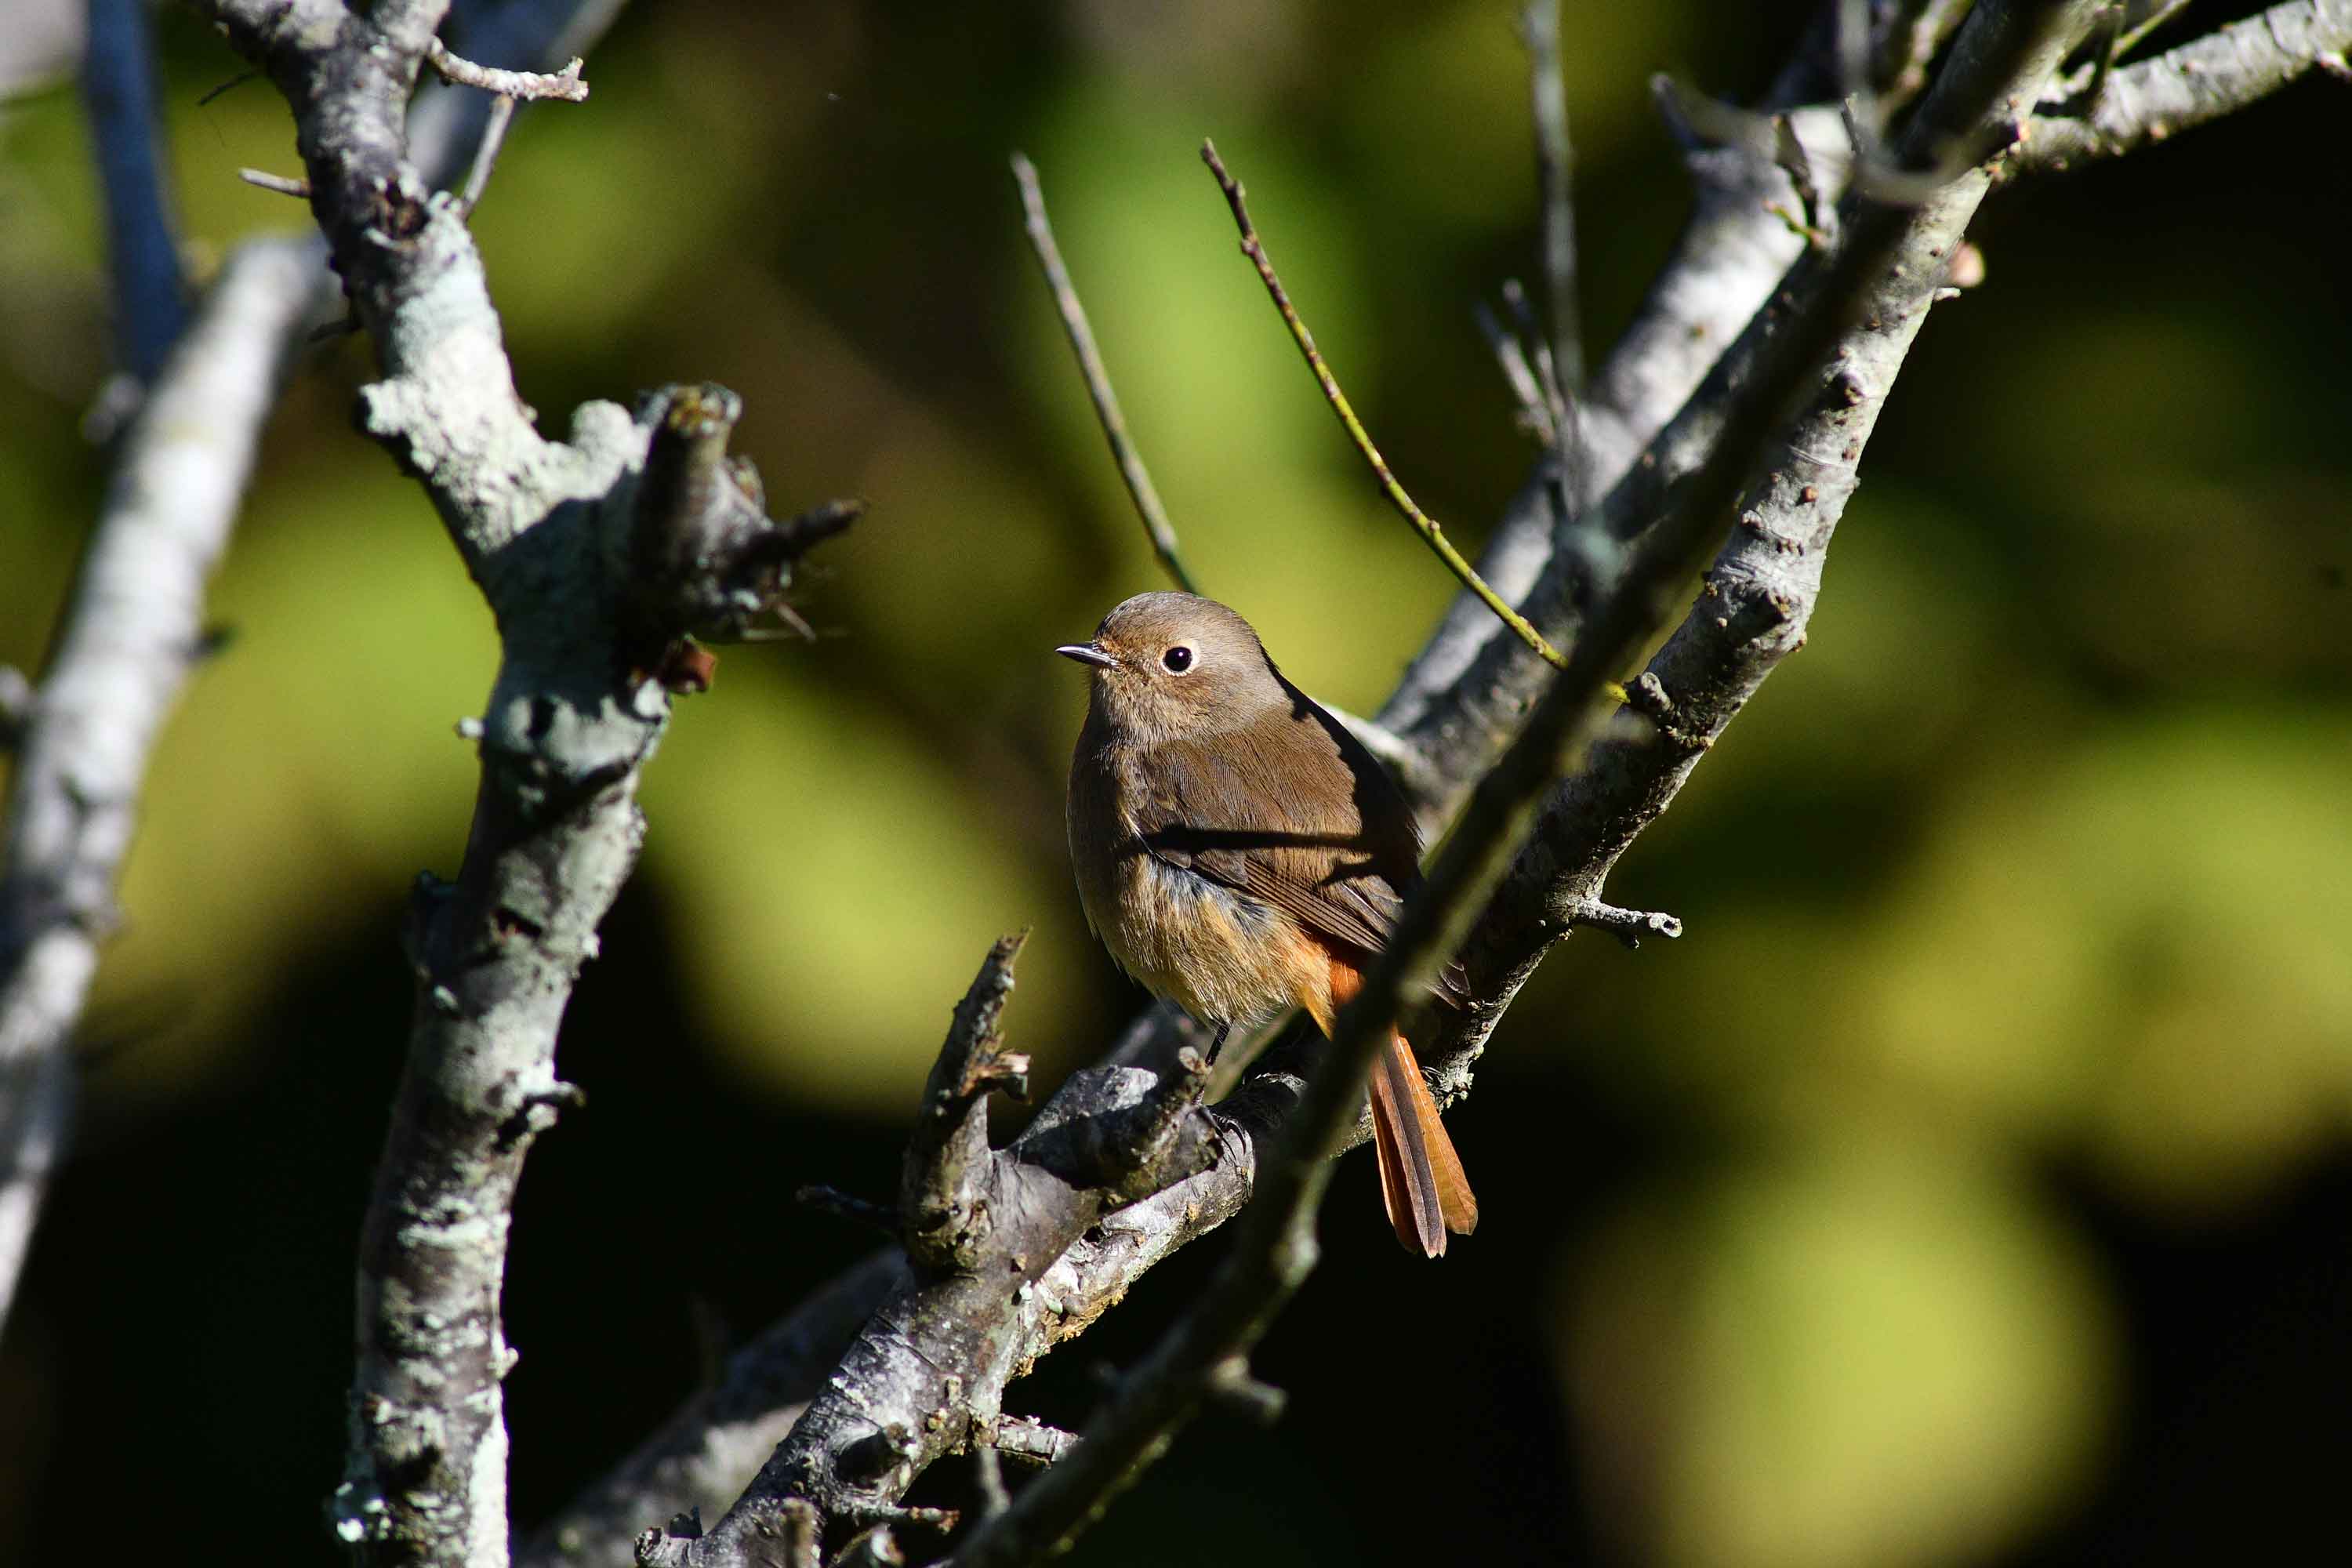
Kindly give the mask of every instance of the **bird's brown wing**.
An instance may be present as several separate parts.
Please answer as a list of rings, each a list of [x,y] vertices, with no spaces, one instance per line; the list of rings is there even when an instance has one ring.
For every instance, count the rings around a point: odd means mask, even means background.
[[[1320,710],[1301,697],[1306,712],[1282,711],[1244,731],[1225,732],[1206,742],[1163,742],[1147,769],[1150,783],[1136,805],[1136,827],[1153,856],[1283,910],[1312,933],[1352,954],[1370,955],[1383,948],[1408,891],[1418,884],[1417,836],[1401,794],[1378,763]],[[1437,985],[1442,995],[1458,1003],[1468,994],[1457,965],[1448,964]]]

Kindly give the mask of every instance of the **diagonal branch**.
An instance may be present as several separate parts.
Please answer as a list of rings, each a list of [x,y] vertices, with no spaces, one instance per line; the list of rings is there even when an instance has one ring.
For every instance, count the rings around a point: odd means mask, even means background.
[[[1159,1070],[1113,1062],[1075,1073],[1009,1148],[992,1152],[971,1139],[978,1102],[963,1094],[976,1064],[1003,1063],[991,1011],[1001,1003],[1011,955],[1001,943],[983,968],[943,1046],[908,1153],[907,1228],[923,1227],[933,1240],[916,1248],[911,1273],[893,1284],[793,1428],[727,1513],[705,1533],[651,1531],[637,1543],[637,1562],[663,1565],[757,1564],[792,1503],[814,1504],[830,1525],[856,1529],[879,1523],[951,1527],[954,1516],[905,1509],[900,1500],[917,1476],[943,1455],[985,1441],[1002,1418],[1001,1391],[1037,1353],[1035,1340],[1076,1334],[1108,1300],[1078,1318],[1068,1290],[1070,1253],[1080,1247],[1108,1255],[1130,1251],[1108,1216],[1140,1199],[1212,1179],[1246,1152],[1198,1102],[1206,1064],[1190,1048]],[[968,1216],[985,1205],[985,1223],[931,1222],[929,1213],[945,1172]],[[1208,1228],[1232,1211],[1202,1207],[1188,1235]]]
[[[1571,497],[1575,514],[1628,473],[1659,429],[1685,404],[1725,347],[1758,310],[1804,246],[1769,210],[1795,197],[1782,171],[1736,148],[1694,148],[1684,158],[1695,185],[1693,211],[1633,320],[1591,378],[1577,408],[1582,489]],[[1435,788],[1422,802],[1424,828],[1442,824],[1513,731],[1529,699],[1517,686],[1488,700],[1497,675],[1516,652],[1482,601],[1466,592],[1457,597],[1379,716],[1389,728],[1411,739],[1433,762]],[[1479,572],[1499,594],[1540,623],[1548,603],[1535,588],[1559,542],[1559,521],[1541,462],[1506,510],[1479,559]],[[1826,84],[1827,79],[1808,49],[1793,59],[1766,98],[1769,108],[1793,105]]]
[[[678,1515],[719,1514],[793,1427],[880,1301],[907,1283],[907,1268],[896,1247],[871,1256],[815,1292],[730,1356],[712,1387],[698,1392],[640,1447],[519,1544],[514,1557],[518,1568],[628,1568],[635,1561],[634,1540],[649,1521]]]
[[[236,519],[265,419],[274,402],[293,331],[308,308],[314,247],[300,241],[262,240],[236,251],[160,373],[125,439],[47,670],[23,713],[8,809],[5,875],[0,875],[0,1321],[5,1321],[48,1173],[62,1148],[71,1077],[68,1050],[103,939],[114,924],[113,887],[135,826],[138,799],[154,740],[203,648],[203,590]]]
[[[2155,58],[2110,71],[2088,114],[2077,119],[2045,113],[2031,121],[2023,149],[2011,163],[2017,172],[2063,170],[2077,163],[2116,157],[2235,111],[2318,68],[2340,79],[2352,79],[2345,54],[2352,46],[2352,0],[2291,0],[2205,35]]]
[[[1597,901],[1607,875],[1635,836],[1665,809],[1706,751],[1784,657],[1802,647],[1831,538],[1858,482],[1858,461],[1909,347],[1939,292],[1966,227],[1994,181],[1990,166],[1964,174],[1916,209],[1905,210],[1851,196],[1840,225],[1844,242],[1832,258],[1809,253],[1779,293],[1780,320],[1759,319],[1732,349],[1699,396],[1729,396],[1729,388],[1788,364],[1786,343],[1824,300],[1853,300],[1854,324],[1807,360],[1810,386],[1766,447],[1740,432],[1745,398],[1734,397],[1703,462],[1674,476],[1676,512],[1697,492],[1738,523],[1702,579],[1697,601],[1633,687],[1649,723],[1615,727],[1545,804],[1533,844],[1473,933],[1465,959],[1481,994],[1507,1001],[1532,973],[1549,945]],[[2057,5],[2058,24],[2034,28],[2016,5],[1980,5],[1955,45],[1955,58],[1909,130],[1901,154],[1916,166],[1941,142],[1969,130],[1962,110],[1983,105],[1986,82],[2009,84],[1990,102],[2016,97],[2016,83],[2043,80],[2084,7]],[[1743,447],[1780,454],[1762,476],[1726,468],[1718,454]],[[2043,40],[2021,64],[1992,47],[2022,36]],[[1440,1060],[1486,1027],[1474,1018],[1462,1040],[1440,1044]]]

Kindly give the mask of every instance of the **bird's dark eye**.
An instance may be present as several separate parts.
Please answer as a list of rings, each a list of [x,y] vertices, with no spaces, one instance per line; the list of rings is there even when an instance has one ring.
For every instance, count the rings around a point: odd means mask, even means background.
[[[1169,647],[1162,655],[1162,665],[1172,673],[1182,674],[1192,665],[1194,656],[1192,648],[1182,644]]]

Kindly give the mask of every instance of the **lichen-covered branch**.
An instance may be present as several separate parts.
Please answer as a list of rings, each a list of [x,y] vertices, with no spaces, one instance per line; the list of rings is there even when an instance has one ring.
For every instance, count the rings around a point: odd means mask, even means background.
[[[18,714],[4,873],[0,875],[0,1323],[5,1321],[49,1172],[62,1147],[71,1078],[68,1052],[102,942],[114,924],[113,888],[135,826],[139,797],[154,739],[203,647],[203,590],[229,535],[316,264],[315,247],[298,240],[263,240],[234,253],[156,378],[123,442],[48,669]]]
[[[987,1149],[980,1095],[1011,1070],[995,1016],[1010,984],[1011,942],[991,952],[949,1032],[927,1089],[908,1156],[900,1224],[912,1237],[912,1272],[877,1308],[791,1432],[735,1504],[705,1533],[650,1531],[637,1547],[640,1563],[667,1565],[756,1564],[784,1528],[787,1503],[812,1503],[829,1525],[845,1530],[888,1522],[931,1528],[952,1526],[953,1517],[902,1508],[899,1500],[917,1475],[943,1455],[985,1441],[1000,1418],[1003,1388],[1079,1314],[1087,1321],[1115,1297],[1091,1297],[1070,1254],[1082,1245],[1104,1255],[1125,1252],[1107,1216],[1139,1200],[1202,1178],[1239,1157],[1231,1131],[1199,1109],[1205,1063],[1189,1048],[1158,1069],[1113,1062],[1075,1073],[1009,1148]]]
[[[950,1033],[928,1083],[906,1153],[900,1199],[904,1242],[910,1258],[919,1268],[971,1268],[980,1257],[992,1225],[991,1179],[995,1173],[988,1141],[987,1095],[998,1089],[1025,1099],[1029,1057],[1004,1050],[1000,1020],[1013,987],[1013,965],[1026,936],[1008,936],[997,942],[954,1015]]]
[[[465,857],[455,881],[419,880],[406,943],[417,982],[408,1055],[362,1239],[348,1464],[334,1506],[336,1531],[372,1562],[497,1567],[509,1560],[501,1382],[511,1363],[499,1306],[512,1196],[529,1145],[578,1094],[555,1074],[556,1035],[580,967],[595,952],[596,929],[635,864],[642,832],[635,787],[669,719],[671,692],[707,685],[711,662],[691,636],[731,634],[776,606],[798,555],[855,514],[841,507],[783,525],[768,519],[756,474],[726,450],[740,405],[723,387],[666,388],[631,414],[608,403],[583,405],[565,443],[544,440],[517,396],[482,263],[456,198],[435,191],[407,145],[407,97],[446,7],[434,0],[382,0],[364,18],[329,0],[215,0],[205,7],[289,98],[311,199],[355,315],[374,339],[383,374],[362,392],[362,424],[420,479],[498,620],[502,658],[484,714],[467,729],[478,740],[483,771]]]
[[[454,55],[436,37],[427,42],[425,58],[444,79],[454,84],[478,89],[509,100],[551,99],[572,102],[585,102],[590,90],[581,73],[584,61],[575,56],[560,71],[549,73],[486,67]]]

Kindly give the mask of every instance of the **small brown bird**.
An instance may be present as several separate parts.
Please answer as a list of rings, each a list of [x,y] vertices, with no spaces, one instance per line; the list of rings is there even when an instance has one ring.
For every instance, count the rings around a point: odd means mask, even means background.
[[[1166,591],[1130,597],[1106,616],[1091,641],[1055,650],[1092,668],[1089,709],[1072,760],[1067,824],[1077,887],[1090,925],[1128,974],[1219,1031],[1263,1023],[1292,1005],[1305,1008],[1327,1036],[1419,879],[1419,835],[1399,789],[1373,757],[1337,721],[1279,674],[1250,625],[1221,603]],[[1383,1203],[1401,1243],[1433,1258],[1444,1253],[1448,1230],[1467,1235],[1476,1225],[1476,1202],[1408,1042],[1395,1029],[1370,1079]],[[1449,968],[1438,985],[1444,1000],[1466,998],[1459,971]]]

